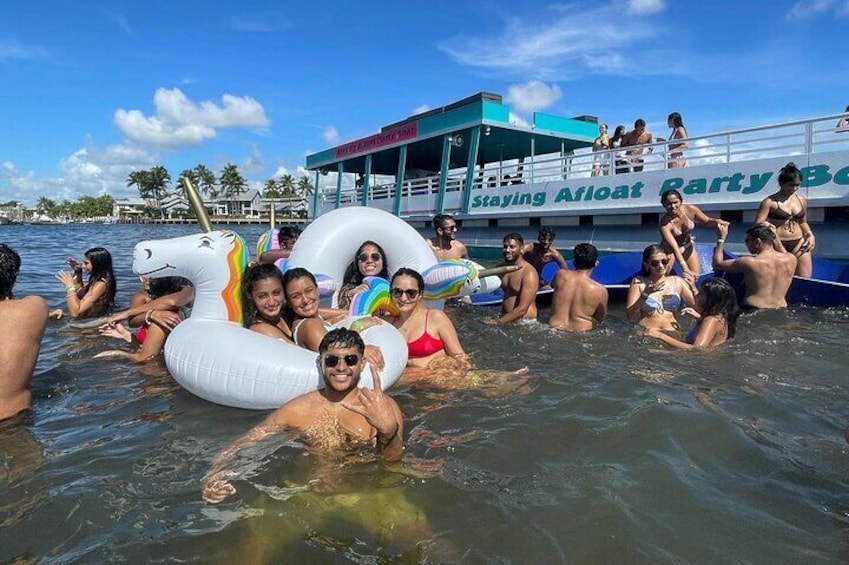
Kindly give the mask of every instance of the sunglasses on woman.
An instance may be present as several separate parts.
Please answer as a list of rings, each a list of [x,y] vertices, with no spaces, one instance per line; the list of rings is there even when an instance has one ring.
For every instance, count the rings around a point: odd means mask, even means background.
[[[418,289],[408,289],[392,288],[390,291],[391,296],[394,298],[400,298],[405,295],[406,295],[408,299],[412,300],[417,298],[420,292]]]
[[[376,252],[370,254],[366,253],[362,253],[357,257],[359,262],[366,262],[371,257],[372,262],[376,262],[382,259],[381,255]]]
[[[653,267],[663,266],[667,266],[670,260],[666,259],[662,259],[660,260],[651,260],[650,264]]]
[[[323,361],[325,367],[332,368],[337,367],[340,360],[344,360],[346,366],[351,367],[356,365],[359,363],[360,357],[355,354],[348,354],[343,356],[331,355],[329,354],[324,356]]]

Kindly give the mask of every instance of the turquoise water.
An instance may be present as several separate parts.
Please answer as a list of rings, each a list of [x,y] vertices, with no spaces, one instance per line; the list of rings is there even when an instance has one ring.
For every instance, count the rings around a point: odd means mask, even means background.
[[[30,426],[0,433],[0,561],[60,563],[147,562],[436,562],[452,557],[467,563],[658,562],[841,563],[849,559],[849,457],[842,431],[849,422],[849,393],[846,386],[849,309],[804,309],[759,313],[741,320],[736,342],[708,353],[672,352],[633,334],[619,303],[602,329],[584,337],[557,334],[540,325],[489,327],[481,322],[497,310],[458,306],[450,310],[464,345],[482,370],[530,369],[528,383],[448,391],[433,387],[396,386],[391,391],[405,413],[407,452],[399,467],[330,463],[310,457],[299,444],[285,439],[253,454],[235,496],[217,507],[202,502],[199,485],[216,452],[261,420],[265,414],[211,405],[178,388],[161,365],[143,366],[91,357],[117,343],[57,322],[49,326],[33,383],[35,419]],[[192,226],[2,226],[0,239],[16,248],[25,260],[17,294],[41,293],[55,307],[63,302],[62,286],[53,276],[68,255],[79,257],[89,246],[104,245],[113,250],[122,305],[139,285],[130,270],[132,248],[138,240],[192,234]],[[255,225],[238,229],[251,245],[262,231]]]

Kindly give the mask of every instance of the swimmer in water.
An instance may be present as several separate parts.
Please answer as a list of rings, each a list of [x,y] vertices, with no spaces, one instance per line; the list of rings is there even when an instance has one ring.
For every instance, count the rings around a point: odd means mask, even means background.
[[[680,276],[667,274],[670,259],[664,249],[658,245],[649,245],[643,252],[641,273],[632,280],[628,292],[626,314],[629,319],[636,322],[644,328],[656,328],[663,331],[673,331],[679,329],[675,314],[685,306],[692,308],[695,304],[694,288]]]
[[[506,324],[520,319],[537,320],[536,294],[539,289],[539,277],[535,268],[523,258],[522,251],[524,244],[522,236],[517,233],[509,233],[503,237],[503,251],[504,261],[503,265],[518,266],[519,270],[508,273],[501,276],[502,282],[501,287],[504,293],[501,316],[497,318],[489,318],[483,321],[491,325]]]
[[[288,227],[283,227],[278,230],[278,239],[279,249],[275,249],[264,252],[260,257],[258,262],[263,264],[268,263],[272,264],[280,259],[289,257],[294,246],[301,233],[300,229],[296,227]]]
[[[523,258],[535,268],[541,277],[543,268],[545,264],[552,261],[556,262],[560,269],[567,270],[568,266],[560,251],[553,246],[556,234],[552,227],[544,226],[539,230],[538,237],[538,242],[531,242],[524,244],[522,250]],[[547,283],[540,279],[540,287],[548,287]]]
[[[68,311],[71,318],[92,318],[104,315],[114,308],[114,300],[117,290],[111,254],[105,248],[97,247],[84,252],[84,260],[81,264],[69,257],[66,262],[74,272],[60,271],[56,277],[65,286]],[[89,274],[88,282],[83,284],[82,275],[83,269]]]
[[[203,499],[210,503],[218,503],[237,492],[229,481],[237,474],[228,467],[240,451],[284,430],[292,430],[301,435],[312,448],[318,451],[335,451],[367,445],[384,461],[399,461],[403,455],[403,416],[396,402],[383,392],[378,374],[374,375],[375,390],[358,387],[363,366],[365,345],[358,333],[342,328],[327,332],[319,346],[319,364],[325,385],[324,389],[308,393],[285,404],[244,436],[234,442],[217,456],[209,473],[203,482],[202,493]]]

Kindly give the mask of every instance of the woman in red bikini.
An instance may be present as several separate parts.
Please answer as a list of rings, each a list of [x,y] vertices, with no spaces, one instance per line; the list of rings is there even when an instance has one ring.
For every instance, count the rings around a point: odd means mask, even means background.
[[[764,222],[768,222],[775,226],[777,235],[779,240],[787,252],[794,254],[798,259],[795,275],[803,277],[811,278],[813,266],[811,254],[815,246],[815,237],[807,221],[807,199],[798,194],[798,190],[801,184],[801,173],[795,164],[791,162],[781,169],[778,177],[779,191],[764,199],[761,204],[755,219],[755,225]]]
[[[421,299],[424,283],[422,276],[417,271],[407,268],[401,268],[392,276],[390,295],[401,312],[396,316],[386,318],[401,332],[408,344],[408,367],[426,368],[433,361],[447,357],[465,358],[465,353],[461,345],[453,324],[446,314],[440,310],[431,310],[424,305]]]

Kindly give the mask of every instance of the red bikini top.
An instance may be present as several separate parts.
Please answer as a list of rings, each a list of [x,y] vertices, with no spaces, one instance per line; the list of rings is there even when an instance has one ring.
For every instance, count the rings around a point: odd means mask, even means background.
[[[420,358],[427,357],[444,349],[444,345],[441,340],[430,335],[427,331],[427,320],[429,316],[429,310],[426,314],[424,331],[420,337],[413,341],[408,343],[408,356],[411,358]]]

